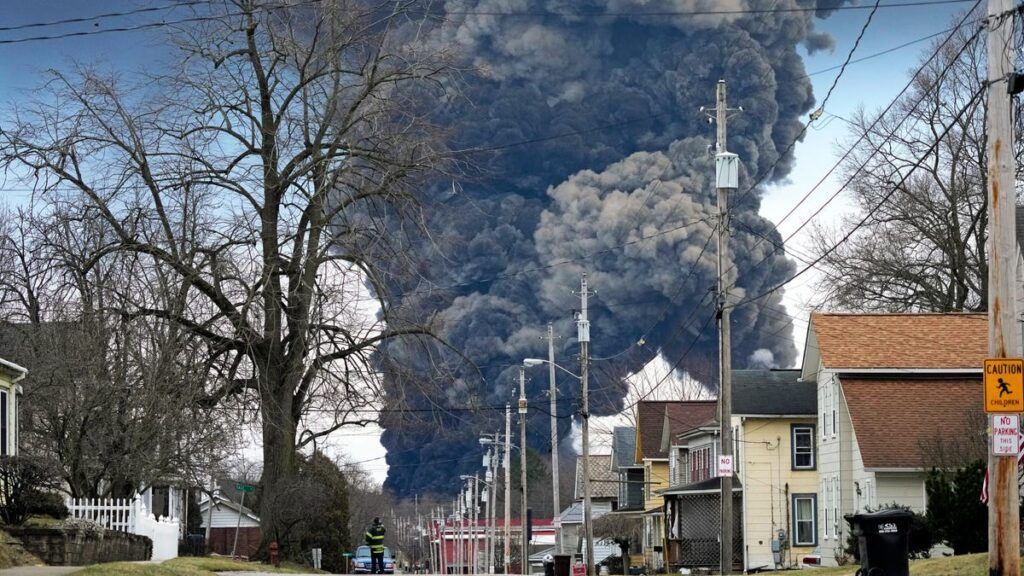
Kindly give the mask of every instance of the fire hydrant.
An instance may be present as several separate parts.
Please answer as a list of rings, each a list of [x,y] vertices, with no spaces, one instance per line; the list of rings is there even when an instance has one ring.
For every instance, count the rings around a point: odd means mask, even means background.
[[[278,542],[274,541],[269,544],[269,550],[270,562],[276,567],[280,566],[279,547]]]

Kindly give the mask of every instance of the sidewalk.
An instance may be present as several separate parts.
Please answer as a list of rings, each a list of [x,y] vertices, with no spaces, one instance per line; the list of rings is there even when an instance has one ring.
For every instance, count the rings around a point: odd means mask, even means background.
[[[75,572],[84,568],[82,567],[69,567],[47,566],[35,566],[33,567],[20,567],[5,569],[0,569],[0,576],[58,576]]]

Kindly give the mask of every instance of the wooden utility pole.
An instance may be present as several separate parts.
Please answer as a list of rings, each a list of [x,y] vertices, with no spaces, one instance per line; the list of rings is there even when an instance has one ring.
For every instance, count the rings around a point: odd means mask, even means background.
[[[521,573],[525,575],[529,574],[528,530],[527,525],[528,521],[527,484],[527,473],[526,469],[527,463],[526,452],[527,440],[526,433],[527,401],[525,393],[525,367],[519,366],[519,375],[520,395],[518,403],[518,408],[520,428],[520,443],[521,509],[520,513],[521,523]]]
[[[1015,305],[1015,194],[1011,104],[1007,81],[1013,69],[1012,48],[1013,14],[1011,0],[988,0],[988,63],[987,150],[989,221],[988,351],[991,358],[1009,358],[1018,355],[1020,350]],[[989,462],[989,576],[1018,576],[1020,561],[1017,455],[990,455]]]
[[[503,546],[503,574],[510,574],[511,532],[510,524],[511,512],[511,501],[510,496],[511,478],[510,463],[511,441],[511,413],[510,406],[506,403],[505,416],[505,450],[503,456],[504,478],[504,523]]]
[[[738,187],[738,157],[726,151],[728,109],[726,99],[726,85],[724,80],[719,80],[716,92],[716,122],[717,126],[716,161],[716,181],[718,212],[717,241],[718,284],[717,314],[719,333],[719,367],[720,379],[718,412],[721,434],[720,459],[729,458],[730,465],[728,473],[720,475],[721,497],[720,574],[731,574],[733,566],[733,509],[731,461],[733,446],[731,419],[732,414],[731,369],[730,308],[728,298],[730,284],[727,277],[728,271],[732,267],[728,244],[729,236],[728,194]]]
[[[554,354],[554,338],[553,327],[550,322],[547,328],[549,383],[550,418],[551,432],[551,461],[552,479],[553,517],[557,518],[560,513],[560,505],[559,482],[558,463],[559,457],[558,442],[556,369]],[[560,526],[555,526],[556,534],[555,550],[556,554],[562,554],[562,531]]]
[[[581,308],[577,324],[580,350],[581,373],[580,371],[582,404],[581,415],[581,435],[583,490],[583,501],[585,544],[585,551],[586,573],[591,576],[596,576],[596,567],[594,561],[594,545],[591,492],[591,478],[589,472],[589,393],[588,378],[589,356],[590,326],[588,318],[588,299],[589,295],[586,272],[581,277]]]

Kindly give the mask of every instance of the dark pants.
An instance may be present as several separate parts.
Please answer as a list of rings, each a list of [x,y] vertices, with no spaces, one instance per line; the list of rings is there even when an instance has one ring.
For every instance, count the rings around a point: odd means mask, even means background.
[[[377,553],[375,552],[371,552],[371,573],[376,574],[384,574],[384,552]]]

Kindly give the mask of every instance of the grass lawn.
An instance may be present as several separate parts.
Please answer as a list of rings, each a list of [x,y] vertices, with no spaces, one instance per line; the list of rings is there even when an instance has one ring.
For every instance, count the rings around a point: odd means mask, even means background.
[[[294,565],[283,564],[279,569],[271,565],[252,562],[234,561],[227,558],[211,557],[181,557],[158,564],[124,562],[94,565],[75,573],[76,575],[145,576],[212,576],[215,572],[250,571],[288,573],[311,573],[315,571],[311,568]]]
[[[988,576],[988,565],[987,554],[981,553],[961,556],[914,560],[910,561],[910,575],[915,576]],[[802,571],[808,576],[852,576],[859,566],[845,566],[847,567],[814,569]]]

